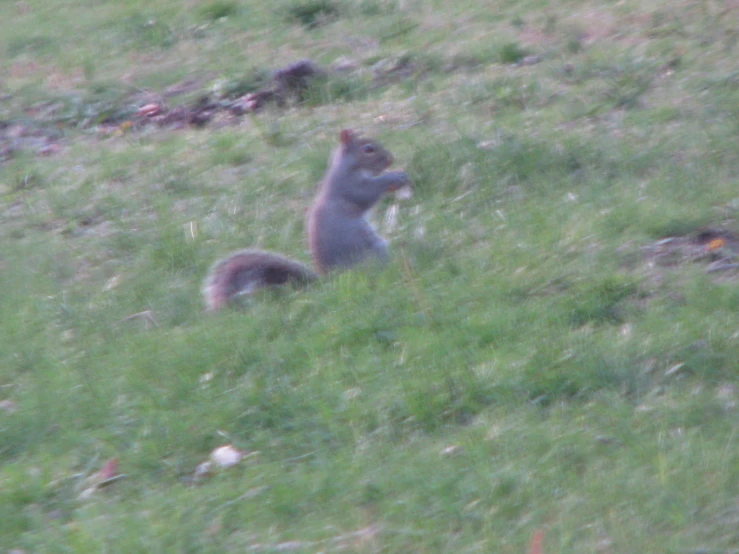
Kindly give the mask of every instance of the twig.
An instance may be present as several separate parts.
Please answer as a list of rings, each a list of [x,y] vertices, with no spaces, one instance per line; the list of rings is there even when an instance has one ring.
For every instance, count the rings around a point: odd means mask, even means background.
[[[141,318],[145,321],[145,325],[148,330],[150,324],[158,328],[158,324],[154,318],[152,310],[147,310],[127,316],[115,323],[120,324],[137,318]]]
[[[710,267],[707,270],[708,273],[712,273],[725,270],[738,269],[739,267],[739,263],[733,263],[729,264],[723,264]]]

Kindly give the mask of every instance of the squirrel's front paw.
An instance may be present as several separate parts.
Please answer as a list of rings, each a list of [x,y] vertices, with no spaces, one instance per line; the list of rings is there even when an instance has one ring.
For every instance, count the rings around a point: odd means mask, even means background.
[[[399,189],[408,186],[410,188],[411,182],[406,172],[402,171],[392,171],[387,174],[392,177],[392,184],[389,188],[390,191],[396,191]]]
[[[399,186],[410,186],[411,182],[409,177],[405,171],[399,171],[399,178],[402,179],[402,184]]]

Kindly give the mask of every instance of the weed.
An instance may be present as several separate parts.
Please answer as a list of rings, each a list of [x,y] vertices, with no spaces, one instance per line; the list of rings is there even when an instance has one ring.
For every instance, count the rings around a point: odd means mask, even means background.
[[[15,175],[12,187],[14,191],[25,191],[43,185],[43,178],[37,173],[31,173],[17,174]]]

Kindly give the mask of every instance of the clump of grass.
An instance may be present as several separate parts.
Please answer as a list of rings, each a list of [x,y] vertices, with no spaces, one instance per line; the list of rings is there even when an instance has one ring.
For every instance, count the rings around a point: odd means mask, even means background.
[[[515,15],[511,20],[510,22],[512,26],[520,30],[521,29],[525,27],[526,23],[524,19],[519,15]]]
[[[372,17],[370,16],[386,15],[390,14],[398,10],[398,5],[396,0],[361,0],[355,4],[356,8],[361,15]]]
[[[338,18],[340,14],[339,4],[332,0],[292,0],[282,8],[286,21],[293,23],[297,23],[309,29],[312,29],[330,22]]]
[[[198,9],[198,13],[203,20],[216,21],[220,19],[236,15],[240,9],[238,4],[234,1],[230,0],[218,0],[203,4]]]
[[[135,114],[136,107],[129,100],[131,90],[117,82],[98,82],[90,85],[86,90],[67,94],[53,99],[59,104],[50,117],[54,123],[78,127],[85,127],[102,123],[117,123],[128,120]]]
[[[12,186],[12,190],[17,192],[24,191],[28,191],[33,188],[42,187],[45,182],[44,178],[39,173],[32,171],[30,172],[19,172],[14,175]]]
[[[123,20],[120,24],[125,40],[129,41],[135,48],[142,50],[148,50],[153,48],[166,49],[171,47],[176,43],[178,39],[173,29],[167,22],[151,17],[147,17],[142,14],[135,14]]]
[[[572,54],[577,54],[583,50],[583,46],[582,42],[579,37],[573,36],[566,40],[564,48],[567,53]]]
[[[6,46],[6,53],[9,58],[13,58],[23,54],[42,55],[52,52],[57,46],[56,41],[48,36],[33,35],[31,36],[15,37],[9,40]]]
[[[268,69],[262,68],[253,68],[242,76],[226,80],[223,84],[219,86],[219,94],[225,98],[237,98],[252,92],[263,89],[271,83],[272,78],[272,74]]]
[[[408,165],[408,171],[413,182],[418,184],[419,194],[430,194],[437,192],[453,193],[458,190],[458,182],[457,178],[460,171],[470,157],[475,155],[475,144],[468,140],[460,140],[450,143],[435,143],[429,142],[416,149]]]
[[[649,91],[653,82],[656,78],[658,73],[653,64],[632,60],[627,60],[613,67],[612,75],[607,80],[607,89],[604,94],[606,99],[618,108],[634,108],[638,106],[641,98]]]
[[[302,93],[302,103],[307,106],[313,106],[358,101],[367,98],[370,92],[370,87],[362,78],[350,75],[348,76],[333,76],[326,79],[312,79],[308,85],[307,89]]]
[[[574,292],[569,313],[569,320],[571,325],[578,327],[588,324],[616,324],[624,322],[627,316],[624,305],[624,301],[635,296],[639,291],[632,282],[611,277],[597,283],[589,283],[583,287],[579,287]]]
[[[518,42],[511,42],[505,44],[500,47],[498,55],[499,62],[505,64],[515,64],[520,62],[528,53]]]
[[[490,91],[490,98],[494,110],[509,108],[513,108],[521,110],[528,108],[537,95],[538,85],[534,82],[515,77],[502,77],[495,80],[489,85]]]
[[[416,21],[404,15],[400,15],[400,16],[389,18],[376,33],[377,38],[384,43],[392,40],[398,40],[417,29],[419,25]]]
[[[587,34],[582,28],[576,25],[563,27],[560,32],[560,40],[563,45],[564,52],[574,55],[584,51],[584,46],[583,42]]]
[[[211,160],[214,165],[221,164],[227,164],[233,166],[240,166],[246,164],[252,159],[252,155],[240,136],[234,133],[222,133],[212,138],[211,144],[212,146],[211,153]]]

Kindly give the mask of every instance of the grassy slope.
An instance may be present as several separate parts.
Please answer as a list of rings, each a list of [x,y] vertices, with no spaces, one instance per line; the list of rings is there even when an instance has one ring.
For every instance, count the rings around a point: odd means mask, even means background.
[[[703,261],[657,265],[646,247],[663,237],[718,226],[738,233],[739,91],[735,62],[739,10],[728,2],[499,2],[339,2],[335,19],[309,30],[290,20],[297,1],[246,4],[164,0],[120,3],[27,1],[0,5],[0,119],[52,128],[62,150],[47,158],[24,149],[0,164],[0,396],[18,409],[0,411],[0,545],[29,552],[256,551],[523,552],[534,529],[545,528],[545,552],[733,551],[739,548],[739,456],[737,382],[739,292],[735,273],[706,274]],[[414,199],[383,204],[376,217],[395,246],[395,261],[386,271],[345,273],[303,292],[261,295],[242,313],[203,316],[198,288],[209,263],[231,250],[253,244],[305,259],[301,218],[339,128],[354,126],[382,139],[416,183]],[[325,66],[347,57],[358,65],[310,105],[243,119],[240,124],[202,129],[102,132],[95,120],[187,79],[195,79],[199,92],[167,100],[172,103],[308,55]],[[240,466],[191,488],[188,477],[213,448],[226,442],[257,453]],[[78,500],[82,479],[114,456],[127,477],[85,501]],[[395,65],[413,70],[375,82],[373,75]],[[522,52],[542,58],[535,65],[510,65]],[[149,309],[157,325],[126,317]]]

